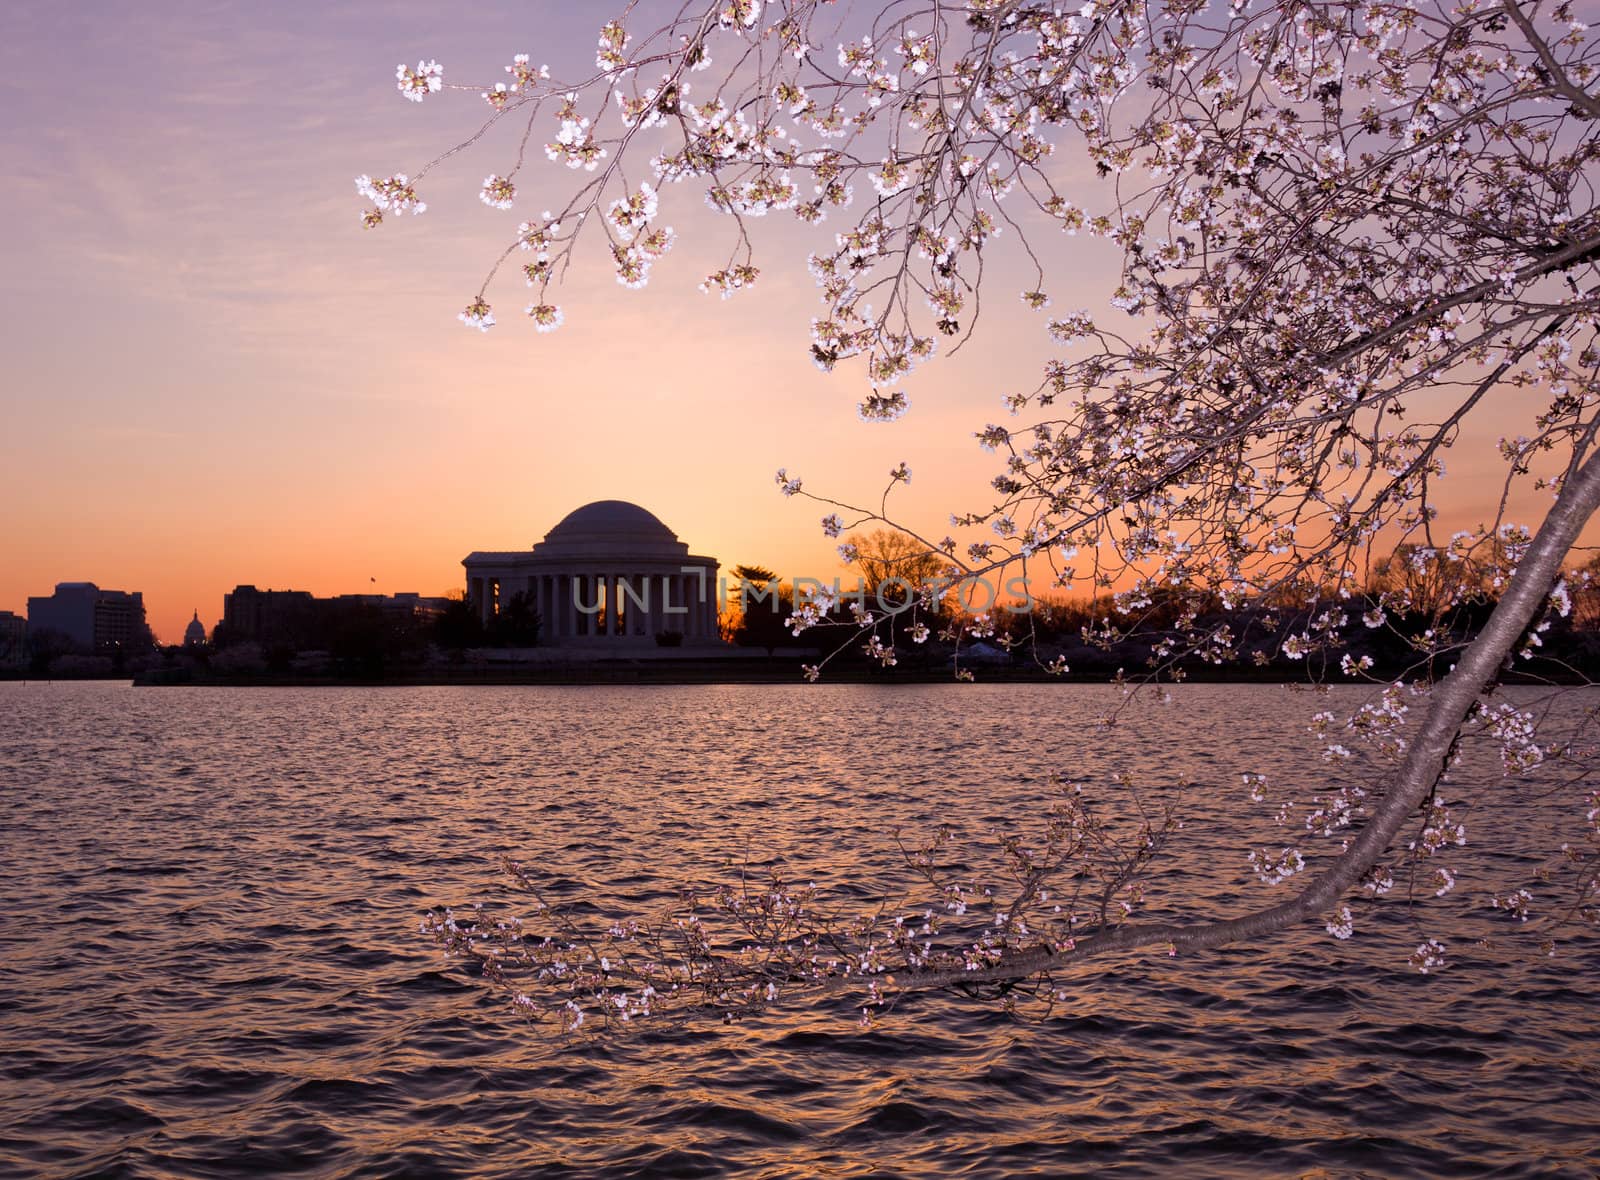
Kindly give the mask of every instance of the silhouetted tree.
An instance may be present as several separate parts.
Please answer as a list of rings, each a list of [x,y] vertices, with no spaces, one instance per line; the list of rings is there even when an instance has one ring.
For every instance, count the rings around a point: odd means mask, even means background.
[[[441,648],[457,651],[482,645],[484,641],[484,628],[478,612],[460,592],[451,595],[448,605],[435,621],[433,630],[434,640]]]
[[[28,634],[29,668],[32,675],[41,677],[48,676],[53,666],[60,656],[80,653],[79,645],[63,632],[49,628],[41,628],[37,630],[30,630]]]
[[[485,630],[484,642],[490,647],[531,647],[538,643],[541,627],[541,621],[528,594],[519,591],[512,594],[498,613],[491,618]]]
[[[878,606],[880,597],[892,606],[903,607],[915,599],[920,589],[932,583],[951,569],[949,560],[920,541],[902,532],[880,528],[865,534],[853,533],[846,536],[841,547],[853,555],[852,563],[864,585],[870,606]]]
[[[781,585],[775,571],[761,565],[737,564],[730,571],[732,582],[729,589],[729,600],[724,615],[729,621],[728,636],[736,645],[763,648],[771,655],[780,647],[793,646],[800,643],[785,621],[793,614],[792,590]]]

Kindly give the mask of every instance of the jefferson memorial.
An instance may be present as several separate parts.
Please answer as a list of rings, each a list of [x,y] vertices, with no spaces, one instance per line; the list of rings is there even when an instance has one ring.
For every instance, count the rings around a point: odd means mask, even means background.
[[[655,515],[633,503],[602,499],[572,511],[528,551],[474,552],[464,558],[468,600],[486,624],[507,607],[518,593],[539,616],[541,645],[588,648],[721,645],[717,621],[717,560],[693,554]]]

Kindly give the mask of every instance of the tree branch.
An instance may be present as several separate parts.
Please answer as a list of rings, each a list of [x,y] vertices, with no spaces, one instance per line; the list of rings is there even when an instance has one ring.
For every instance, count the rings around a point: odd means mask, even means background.
[[[1066,951],[1038,946],[1012,954],[994,966],[975,970],[954,969],[902,974],[879,982],[883,990],[922,990],[966,983],[999,982],[1023,978],[1088,957],[1169,943],[1175,950],[1200,950],[1271,934],[1327,910],[1379,860],[1410,816],[1427,800],[1445,769],[1453,745],[1474,704],[1538,614],[1571,546],[1600,503],[1600,455],[1597,451],[1568,480],[1487,623],[1451,673],[1434,688],[1427,716],[1392,786],[1358,835],[1326,871],[1314,877],[1298,895],[1273,907],[1226,920],[1189,925],[1149,924],[1123,927],[1079,940]],[[859,978],[835,981],[835,991],[862,982]]]
[[[1502,0],[1502,9],[1517,26],[1528,43],[1534,50],[1556,89],[1588,118],[1600,118],[1600,101],[1572,83],[1545,40],[1539,36],[1532,22],[1521,10],[1515,0]]]

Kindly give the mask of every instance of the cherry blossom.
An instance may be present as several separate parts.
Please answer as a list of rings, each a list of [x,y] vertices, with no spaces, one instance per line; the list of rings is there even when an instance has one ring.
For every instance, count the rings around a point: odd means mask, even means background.
[[[1273,843],[1252,837],[1228,865],[1253,869],[1251,910],[1161,922],[1138,917],[1168,821],[1153,815],[1107,852],[1111,824],[1079,793],[1038,818],[1044,849],[1006,844],[1009,895],[987,907],[982,888],[905,849],[949,921],[985,918],[956,939],[897,926],[822,914],[792,883],[718,903],[721,917],[745,923],[764,904],[761,946],[806,945],[752,967],[696,951],[727,989],[695,1000],[726,1012],[762,1006],[797,981],[871,977],[868,1016],[899,987],[994,984],[1058,970],[1066,959],[1141,948],[1191,953],[1302,923],[1348,939],[1356,906],[1416,905],[1424,942],[1393,952],[1427,974],[1444,967],[1447,944],[1425,926],[1472,894],[1521,919],[1536,883],[1484,872],[1475,809],[1535,781],[1571,822],[1552,863],[1575,900],[1550,912],[1593,922],[1600,807],[1583,788],[1592,733],[1550,734],[1550,708],[1502,692],[1504,680],[1559,675],[1561,622],[1581,607],[1586,583],[1562,566],[1600,501],[1600,185],[1600,47],[1568,1],[1473,0],[1445,9],[1402,0],[1262,6],[1100,0],[1063,11],[980,0],[953,8],[918,1],[847,14],[820,0],[711,0],[679,10],[635,5],[599,26],[593,61],[563,80],[517,54],[506,82],[469,87],[476,114],[456,145],[413,173],[358,180],[364,226],[424,208],[412,184],[462,151],[497,153],[490,182],[524,176],[518,140],[477,139],[479,120],[527,119],[524,143],[560,165],[551,214],[518,228],[461,321],[486,330],[492,283],[523,276],[536,293],[527,315],[541,332],[562,321],[550,289],[588,236],[624,286],[639,287],[678,236],[663,223],[674,201],[717,211],[701,291],[731,297],[769,266],[762,226],[790,218],[820,305],[795,331],[795,354],[860,382],[850,401],[875,424],[911,414],[922,367],[971,343],[987,348],[983,279],[1019,292],[1043,360],[1024,388],[979,391],[1005,405],[1005,423],[970,426],[996,470],[944,539],[903,524],[952,579],[1000,579],[1017,568],[1096,601],[1083,641],[1108,648],[1139,641],[1149,660],[1122,682],[1177,680],[1193,668],[1286,661],[1309,686],[1340,677],[1362,700],[1318,709],[1308,736],[1321,771],[1298,783],[1246,768],[1243,791]],[[977,638],[1026,653],[1032,641],[991,611],[902,620],[803,594],[786,622],[888,666],[900,636],[950,635],[959,680],[977,678],[959,652]],[[688,977],[644,972],[623,998],[575,935],[555,949],[518,951],[564,980],[540,1012],[607,1023],[661,1011]],[[1064,879],[1102,882],[1102,904],[1055,914],[1027,890],[1029,856]],[[826,501],[823,532],[894,520],[912,472],[899,464],[873,505]],[[1445,525],[1440,507],[1464,478],[1483,483],[1484,519]],[[437,62],[398,71],[401,92],[416,102],[443,89]],[[679,913],[656,941],[711,948],[711,934]],[[1472,429],[1496,413],[1495,444],[1468,458]],[[1111,271],[1102,290],[1083,281],[1090,250]],[[775,483],[785,497],[821,498],[781,469]],[[1493,788],[1473,777],[1482,751],[1505,775]],[[1095,789],[1127,803],[1138,787],[1120,780]],[[1033,651],[1038,667],[1065,670],[1060,652]],[[435,935],[458,947],[462,928],[441,921]],[[851,954],[813,953],[827,936]]]

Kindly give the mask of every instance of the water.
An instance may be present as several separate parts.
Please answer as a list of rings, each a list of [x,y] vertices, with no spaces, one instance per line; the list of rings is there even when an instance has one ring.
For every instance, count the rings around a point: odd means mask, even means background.
[[[952,817],[973,832],[1025,822],[1050,769],[1103,786],[1123,766],[1157,791],[1193,778],[1182,854],[1151,894],[1154,910],[1232,909],[1262,895],[1241,862],[1256,833],[1236,772],[1326,777],[1304,737],[1304,720],[1328,701],[1270,686],[1185,686],[1171,707],[1138,706],[1108,733],[1090,723],[1118,700],[1110,688],[1050,686],[274,689],[232,690],[0,684],[0,797],[5,805],[0,903],[0,1176],[1019,1176],[1023,1175],[1594,1176],[1600,1154],[1600,945],[1580,939],[1548,961],[1527,945],[1482,952],[1453,941],[1454,966],[1433,978],[1406,969],[1418,916],[1388,905],[1345,944],[1310,930],[1185,961],[1157,955],[1080,973],[1066,1005],[1044,1021],[1016,1021],[995,1007],[945,995],[912,996],[865,1034],[841,1000],[808,1001],[735,1026],[693,1025],[587,1044],[542,1037],[415,933],[428,905],[511,901],[493,859],[511,853],[615,908],[664,903],[677,880],[708,880],[727,859],[779,855],[841,896],[892,871],[892,833]],[[1501,778],[1480,758],[1460,783],[1488,877],[1560,838],[1556,802]],[[1478,887],[1464,858],[1461,897]]]

